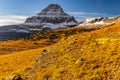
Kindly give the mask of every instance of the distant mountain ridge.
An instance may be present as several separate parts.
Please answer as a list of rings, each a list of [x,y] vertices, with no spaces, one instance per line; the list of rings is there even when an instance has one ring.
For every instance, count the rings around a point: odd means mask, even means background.
[[[79,26],[83,26],[88,27],[86,26],[90,27],[90,26],[94,27],[99,26],[104,26],[102,25],[106,26],[109,25],[114,24],[120,21],[120,16],[115,16],[117,17],[110,17],[106,18],[102,17],[88,18],[86,18],[83,22],[79,24]]]

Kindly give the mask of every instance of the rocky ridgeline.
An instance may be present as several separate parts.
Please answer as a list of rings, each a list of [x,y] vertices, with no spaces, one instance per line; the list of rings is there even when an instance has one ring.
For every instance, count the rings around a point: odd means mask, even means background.
[[[25,25],[31,26],[33,27],[42,28],[40,29],[44,28],[48,28],[52,29],[63,28],[75,26],[77,25],[77,22],[74,17],[70,16],[64,12],[62,8],[57,4],[50,4],[50,5],[41,11],[41,12],[34,16],[27,18],[27,19],[24,24]]]
[[[79,24],[79,26],[88,27],[96,27],[99,26],[97,27],[101,26],[99,27],[111,25],[116,23],[120,22],[120,16],[117,16],[115,17],[103,18],[103,17],[89,18],[85,19],[84,21]]]

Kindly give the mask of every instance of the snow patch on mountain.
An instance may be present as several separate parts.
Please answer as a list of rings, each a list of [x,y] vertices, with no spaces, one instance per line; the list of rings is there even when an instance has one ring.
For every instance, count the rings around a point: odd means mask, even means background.
[[[101,21],[93,23],[96,25],[100,25],[105,24],[104,21]]]

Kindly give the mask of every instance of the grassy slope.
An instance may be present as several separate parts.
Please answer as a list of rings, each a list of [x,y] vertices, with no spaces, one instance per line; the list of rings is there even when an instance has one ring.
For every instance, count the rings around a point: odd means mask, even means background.
[[[0,56],[0,77],[4,77],[15,74],[19,73],[20,74],[28,74],[28,80],[29,80],[29,77],[33,79],[34,80],[43,80],[48,78],[51,80],[58,80],[56,79],[63,80],[74,80],[78,79],[83,80],[92,80],[97,79],[95,80],[104,79],[110,79],[115,80],[120,79],[119,74],[120,76],[119,63],[119,57],[120,55],[118,54],[120,49],[119,45],[120,43],[119,35],[120,29],[119,29],[120,24],[116,24],[114,25],[109,27],[94,31],[90,32],[83,32],[82,33],[80,29],[67,29],[63,30],[53,31],[52,34],[62,34],[58,40],[54,39],[45,41],[49,38],[49,35],[45,38],[41,40],[37,39],[42,36],[44,36],[43,35],[39,33],[40,36],[36,36],[36,38],[30,41],[26,40],[9,41],[1,42],[0,44],[5,46],[0,46],[2,50],[1,51],[1,52],[5,51],[5,53],[9,53],[9,50],[8,52],[3,49],[10,50],[6,47],[14,49],[10,51],[14,53],[13,54],[9,54],[3,55]],[[35,48],[41,47],[41,43],[45,45],[46,46],[45,42],[55,42],[53,41],[58,42],[58,43],[54,45],[47,48],[47,52],[45,52],[45,55],[38,55],[41,49],[34,49]],[[69,36],[73,34],[76,33],[76,35],[71,36]],[[38,59],[35,63],[36,58],[38,58]],[[51,31],[47,33],[47,34],[51,33]],[[28,50],[29,49],[33,49],[35,50]],[[21,51],[23,50],[27,50],[28,51]],[[16,52],[16,51],[20,51],[21,52]],[[59,39],[63,38],[62,40]]]
[[[0,58],[0,79],[3,77],[4,78],[11,75],[15,75],[15,74],[19,73],[19,74],[25,71],[25,70],[29,70],[31,66],[32,66],[34,62],[36,57],[37,57],[39,53],[42,48],[38,48],[40,49],[27,50],[27,51],[16,52],[12,54],[1,55]]]
[[[46,52],[42,55],[43,52],[42,51],[40,57],[38,57],[38,61],[35,64],[31,71],[29,71],[30,78],[32,78],[32,80],[42,80],[46,79],[53,80],[93,80],[120,80],[120,67],[119,69],[120,61],[120,40],[119,35],[120,37],[120,23],[118,23],[114,25],[109,27],[94,31],[78,34],[68,37],[63,38],[61,41],[54,45],[49,47]]]
[[[46,46],[52,45],[53,44],[59,41],[61,38],[66,36],[66,37],[70,35],[80,33],[83,29],[84,31],[84,29],[74,28],[70,28],[68,29],[64,29],[48,31],[47,32],[39,33],[30,38],[26,39],[10,40],[4,41],[0,41],[0,55],[1,53],[0,58],[0,79],[5,78],[3,77],[9,76],[15,74],[20,74],[25,71],[30,69],[29,67],[32,65],[35,60],[35,59],[39,53],[41,49],[42,48]],[[55,34],[56,35],[58,35],[55,38],[50,36]],[[85,32],[86,31],[89,31],[87,30],[85,28]],[[60,34],[62,35],[59,35]],[[33,49],[35,50],[32,50]]]
[[[12,40],[4,41],[0,41],[0,54],[6,54],[16,52],[27,50],[34,49],[42,47],[45,47],[46,46],[47,40],[45,39],[36,41],[32,40],[29,40],[19,39],[17,40]]]

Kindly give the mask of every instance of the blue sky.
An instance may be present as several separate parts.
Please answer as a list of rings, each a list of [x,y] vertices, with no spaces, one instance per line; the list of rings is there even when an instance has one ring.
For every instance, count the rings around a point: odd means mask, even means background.
[[[75,18],[79,21],[80,21],[86,18],[91,17],[103,17],[116,16],[120,14],[120,0],[0,0],[0,24],[2,24],[2,22],[6,23],[5,21],[7,21],[9,20],[8,24],[9,23],[11,23],[18,19],[19,20],[15,22],[17,23],[18,22],[23,22],[23,19],[24,21],[26,17],[35,15],[35,14],[39,12],[50,4],[53,3],[61,5],[61,6],[64,10],[64,11],[73,16],[75,16]],[[1,19],[5,19],[7,20],[2,20],[1,22]]]

